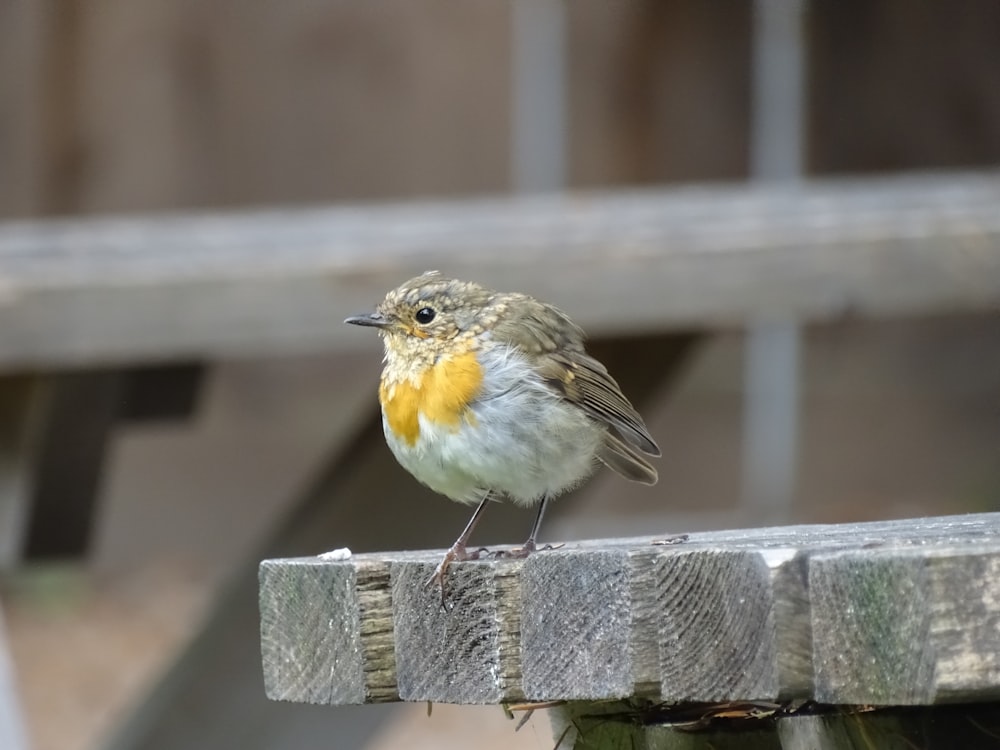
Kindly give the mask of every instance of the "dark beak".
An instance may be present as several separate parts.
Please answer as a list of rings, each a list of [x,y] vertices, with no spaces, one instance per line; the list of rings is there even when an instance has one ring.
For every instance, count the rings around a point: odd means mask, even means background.
[[[381,313],[377,311],[369,314],[355,315],[345,319],[344,323],[361,326],[374,327],[382,329],[389,327],[390,321],[384,317]]]

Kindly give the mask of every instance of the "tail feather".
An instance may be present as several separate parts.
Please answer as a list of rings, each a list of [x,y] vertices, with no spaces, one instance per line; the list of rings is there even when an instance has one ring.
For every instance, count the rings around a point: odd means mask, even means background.
[[[657,481],[658,477],[656,469],[647,461],[639,451],[609,431],[597,456],[600,461],[613,470],[629,480],[653,486]]]

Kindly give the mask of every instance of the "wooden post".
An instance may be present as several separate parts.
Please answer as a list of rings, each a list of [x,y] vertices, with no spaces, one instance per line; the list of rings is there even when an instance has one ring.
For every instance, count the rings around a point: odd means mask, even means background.
[[[0,569],[11,569],[20,562],[25,547],[26,531],[31,513],[31,500],[34,490],[39,437],[45,423],[50,391],[48,379],[41,376],[18,375],[0,378]]]

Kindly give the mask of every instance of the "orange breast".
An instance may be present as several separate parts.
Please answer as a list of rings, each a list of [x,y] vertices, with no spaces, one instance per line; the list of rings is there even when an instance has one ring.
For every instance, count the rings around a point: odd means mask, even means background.
[[[473,418],[468,406],[480,391],[483,379],[482,368],[473,351],[461,355],[443,358],[418,376],[419,384],[408,380],[389,385],[383,377],[379,392],[380,402],[389,427],[396,436],[412,447],[420,435],[419,415],[423,415],[425,420],[457,429],[465,421]]]

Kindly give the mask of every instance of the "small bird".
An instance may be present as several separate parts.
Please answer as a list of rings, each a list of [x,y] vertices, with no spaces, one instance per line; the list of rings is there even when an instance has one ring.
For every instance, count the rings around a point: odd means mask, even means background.
[[[388,293],[373,313],[348,317],[344,323],[378,328],[386,349],[379,390],[384,436],[397,461],[421,483],[455,501],[479,505],[427,584],[439,583],[444,602],[446,573],[451,562],[477,558],[480,553],[466,549],[470,537],[488,502],[504,497],[521,506],[539,505],[527,542],[503,555],[522,558],[536,550],[538,532],[548,501],[582,483],[601,462],[629,480],[653,485],[658,473],[643,455],[660,456],[660,450],[641,418],[605,367],[584,350],[585,333],[557,308],[521,293],[500,293],[472,282],[454,280],[432,271],[409,280]]]

